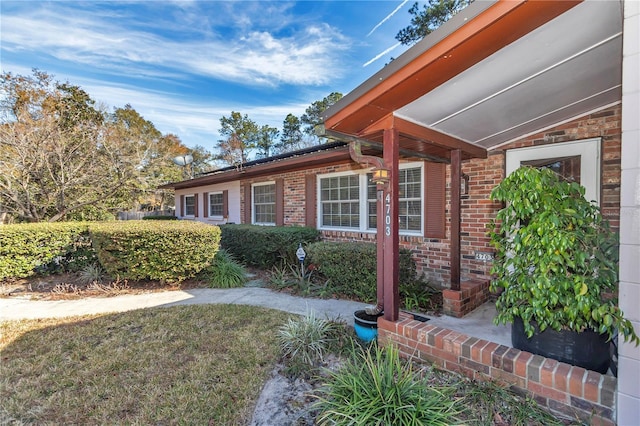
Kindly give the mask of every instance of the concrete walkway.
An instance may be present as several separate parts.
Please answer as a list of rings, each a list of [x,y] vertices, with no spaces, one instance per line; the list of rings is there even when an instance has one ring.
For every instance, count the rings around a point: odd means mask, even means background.
[[[69,300],[49,301],[31,300],[16,298],[0,298],[0,321],[21,319],[54,318],[82,315],[119,312],[146,308],[201,304],[241,304],[271,308],[303,315],[313,310],[317,317],[343,320],[353,325],[353,314],[356,310],[363,309],[368,305],[358,302],[333,299],[318,299],[298,297],[264,288],[254,287],[244,287],[231,289],[195,289],[180,291],[168,291],[143,294]]]
[[[251,287],[228,289],[195,289],[180,291],[169,291],[144,294],[70,300],[49,301],[31,300],[16,298],[0,298],[0,321],[21,319],[54,318],[82,315],[119,312],[145,308],[203,304],[238,304],[258,306],[303,315],[312,311],[319,317],[345,321],[348,325],[353,325],[353,313],[357,310],[363,309],[369,305],[359,302],[345,300],[305,298],[294,296],[265,288]],[[430,318],[428,323],[511,347],[510,328],[506,326],[495,326],[492,322],[495,312],[495,305],[489,302],[463,318],[456,318],[443,316]]]

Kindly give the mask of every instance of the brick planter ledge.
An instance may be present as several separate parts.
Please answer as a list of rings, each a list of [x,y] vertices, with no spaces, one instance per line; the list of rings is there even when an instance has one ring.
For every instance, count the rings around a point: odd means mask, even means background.
[[[485,340],[472,337],[457,332],[414,320],[413,316],[401,312],[398,322],[387,321],[382,317],[378,319],[378,341],[380,345],[395,344],[403,357],[417,359],[435,364],[445,370],[460,373],[470,378],[480,380],[494,380],[510,386],[518,392],[529,394],[541,405],[546,407],[555,414],[563,417],[578,418],[593,425],[615,425],[615,403],[617,382],[616,378],[580,368]]]

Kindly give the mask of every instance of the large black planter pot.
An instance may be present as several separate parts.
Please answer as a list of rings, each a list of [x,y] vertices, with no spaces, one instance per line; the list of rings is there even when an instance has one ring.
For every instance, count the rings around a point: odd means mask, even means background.
[[[512,324],[512,347],[521,350],[604,374],[608,371],[611,362],[610,347],[610,342],[607,342],[607,336],[588,330],[581,332],[576,332],[567,330],[557,331],[548,328],[541,333],[535,324],[535,332],[531,339],[526,336],[522,319],[517,317]]]

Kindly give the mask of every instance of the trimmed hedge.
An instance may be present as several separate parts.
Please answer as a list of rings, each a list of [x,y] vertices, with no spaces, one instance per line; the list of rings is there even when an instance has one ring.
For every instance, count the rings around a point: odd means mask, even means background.
[[[158,280],[170,282],[178,282],[196,275],[210,264],[220,246],[220,227],[189,221],[126,221],[95,224],[90,225],[90,233],[99,261],[108,274],[114,277],[133,280]]]
[[[24,278],[36,274],[47,274],[68,271],[76,271],[88,264],[95,262],[95,253],[92,248],[88,232],[89,223],[77,222],[66,222],[62,223],[37,223],[4,225],[0,226],[0,279],[11,278]]]
[[[221,246],[245,264],[268,269],[283,262],[292,263],[297,261],[295,253],[300,243],[304,246],[308,244],[319,240],[321,232],[314,228],[295,226],[279,227],[242,224],[220,225],[222,233]]]
[[[377,266],[376,245],[371,243],[351,242],[317,242],[306,247],[307,257],[309,264],[313,264],[323,279],[330,280],[330,286],[337,293],[364,301],[375,301],[377,289]],[[415,283],[416,279],[416,266],[409,250],[401,248],[399,258],[399,285]]]

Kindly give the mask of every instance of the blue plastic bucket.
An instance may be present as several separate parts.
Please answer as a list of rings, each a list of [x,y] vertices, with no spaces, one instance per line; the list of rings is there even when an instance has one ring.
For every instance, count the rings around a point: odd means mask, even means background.
[[[378,331],[377,330],[377,318],[382,315],[382,313],[377,315],[370,315],[365,312],[365,310],[359,310],[354,312],[354,327],[357,337],[366,343],[368,343],[377,338]]]

